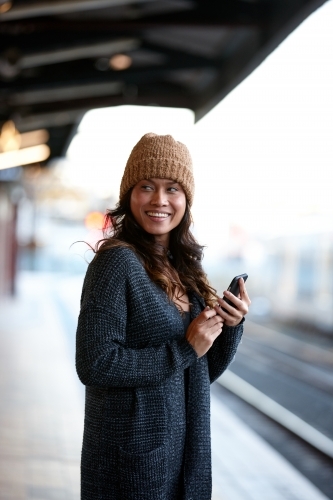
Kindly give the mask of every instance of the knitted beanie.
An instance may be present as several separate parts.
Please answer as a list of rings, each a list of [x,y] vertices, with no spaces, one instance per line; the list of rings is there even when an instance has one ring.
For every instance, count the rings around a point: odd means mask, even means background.
[[[129,157],[125,168],[120,187],[120,199],[136,184],[141,180],[153,178],[171,179],[179,183],[182,187],[186,195],[189,206],[193,204],[194,188],[194,181],[191,156],[186,146],[180,142],[176,141],[171,135],[159,135],[152,133],[146,133],[134,147]]]

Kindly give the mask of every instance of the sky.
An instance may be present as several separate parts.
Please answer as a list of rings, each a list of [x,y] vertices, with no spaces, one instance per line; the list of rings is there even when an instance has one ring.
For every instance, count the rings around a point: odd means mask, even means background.
[[[263,237],[271,237],[296,231],[310,231],[319,227],[330,228],[333,214],[332,182],[333,178],[333,0],[330,0],[307,19],[247,78],[196,125],[192,111],[166,108],[125,106],[90,111],[85,116],[69,148],[65,174],[68,182],[84,188],[98,196],[118,198],[118,190],[123,170],[130,151],[143,134],[150,131],[161,134],[171,133],[175,138],[187,144],[193,156],[196,192],[193,208],[195,234],[202,243],[213,246],[218,252],[224,247],[232,226]]]

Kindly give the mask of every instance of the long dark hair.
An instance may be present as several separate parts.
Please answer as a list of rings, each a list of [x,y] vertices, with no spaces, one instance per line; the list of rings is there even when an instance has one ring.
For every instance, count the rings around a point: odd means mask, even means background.
[[[190,291],[196,292],[203,297],[207,305],[211,307],[216,303],[216,291],[210,285],[202,267],[203,247],[199,245],[190,230],[192,218],[188,204],[180,224],[170,232],[169,249],[166,249],[155,241],[154,235],[147,233],[136,221],[131,211],[130,204],[132,189],[130,189],[117,204],[115,209],[108,210],[105,217],[105,227],[103,232],[104,238],[98,241],[94,250],[96,255],[104,251],[117,246],[123,246],[130,247],[138,255],[144,266],[149,277],[166,292],[171,301],[177,296],[180,301],[182,295]]]

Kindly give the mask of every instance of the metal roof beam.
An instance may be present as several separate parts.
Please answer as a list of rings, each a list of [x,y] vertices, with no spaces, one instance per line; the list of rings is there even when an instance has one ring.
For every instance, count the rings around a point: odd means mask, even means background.
[[[58,1],[40,2],[27,2],[24,4],[14,5],[11,9],[4,13],[0,14],[0,21],[7,21],[45,16],[59,15],[92,10],[107,8],[121,5],[132,4],[134,0],[56,0]],[[154,1],[156,0],[140,0],[140,3]]]
[[[169,64],[159,66],[138,68],[134,68],[123,71],[97,72],[88,74],[84,77],[80,79],[76,78],[75,83],[70,74],[65,80],[62,74],[57,80],[55,73],[48,73],[48,78],[43,81],[40,76],[34,84],[31,81],[28,91],[20,85],[13,87],[9,93],[3,83],[3,89],[0,88],[0,105],[4,107],[21,105],[25,105],[52,100],[56,101],[79,98],[83,95],[101,92],[108,93],[108,85],[119,85],[119,83],[134,84],[139,85],[163,80],[165,76],[174,71],[180,70],[203,69],[216,69],[221,70],[224,63],[222,59],[215,63],[213,60],[200,60],[194,57],[190,60],[184,62],[180,59]]]
[[[96,108],[127,104],[146,105],[156,105],[178,107],[186,107],[193,109],[193,100],[192,96],[184,92],[179,92],[179,86],[162,83],[159,84],[154,83],[141,86],[139,94],[132,92],[131,94],[126,92],[126,85],[121,93],[113,95],[102,95],[94,96],[84,99],[78,99],[62,103],[56,102],[50,102],[46,104],[41,104],[33,108],[29,107],[29,113],[24,109],[18,108],[14,110],[15,122],[20,131],[25,131],[41,127],[47,128],[54,126],[61,126],[73,123],[87,111]]]
[[[222,27],[241,27],[246,26],[263,27],[272,21],[268,16],[259,17],[256,15],[251,18],[242,18],[232,17],[226,14],[221,15],[207,14],[202,16],[200,11],[190,11],[187,16],[181,16],[179,12],[174,16],[170,15],[157,17],[132,20],[114,20],[110,19],[97,21],[93,19],[88,22],[84,20],[80,21],[61,19],[46,18],[41,20],[35,19],[28,21],[32,24],[27,25],[25,21],[14,23],[0,23],[0,35],[7,37],[15,36],[30,37],[26,27],[30,26],[35,35],[39,33],[59,33],[60,29],[62,33],[76,35],[79,33],[86,35],[100,35],[107,34],[126,36],[134,36],[141,33],[146,30],[162,27]]]
[[[130,51],[139,47],[141,41],[131,38],[133,39],[120,39],[87,45],[83,45],[61,49],[50,50],[42,52],[23,55],[16,63],[20,69],[29,68],[76,60],[98,57],[109,57],[118,52]]]
[[[75,123],[80,120],[87,111],[89,111],[89,108],[71,109],[66,108],[51,112],[37,113],[31,114],[24,116],[18,116],[16,120],[16,125],[18,129],[22,132],[43,128],[55,127],[59,127]]]
[[[80,99],[94,96],[105,95],[112,95],[120,93],[123,87],[123,83],[110,81],[111,82],[101,83],[96,82],[87,84],[64,86],[57,86],[53,88],[48,88],[24,91],[25,92],[13,92],[8,99],[9,104],[12,106],[23,106],[35,104]]]
[[[112,81],[118,82],[123,81],[132,83],[136,81],[137,83],[148,82],[155,78],[159,78],[167,72],[182,69],[199,69],[208,68],[212,69],[216,68],[220,69],[224,62],[224,58],[208,58],[201,56],[191,54],[152,43],[143,42],[142,47],[143,48],[160,55],[164,55],[165,62],[160,64],[138,67],[134,66],[122,71],[115,71],[110,69],[106,71],[98,71],[94,66],[91,61],[78,60],[74,61],[67,61],[60,65],[54,65],[51,72],[47,67],[44,74],[39,71],[38,77],[29,79],[29,89],[27,93],[32,95],[40,93],[41,99],[45,90],[68,86],[69,88],[71,83],[75,85],[102,85],[107,84]],[[10,93],[6,81],[0,83],[0,102],[15,103],[10,96],[15,94],[19,94],[23,96],[24,92],[20,88],[25,87],[26,81],[21,79],[11,85]],[[50,63],[50,61],[45,60],[45,64]],[[75,79],[72,78],[75,73]],[[133,56],[135,62],[135,54]]]

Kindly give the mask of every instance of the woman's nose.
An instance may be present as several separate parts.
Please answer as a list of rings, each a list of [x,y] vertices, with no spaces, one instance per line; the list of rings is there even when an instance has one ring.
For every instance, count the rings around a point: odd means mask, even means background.
[[[167,204],[168,202],[166,194],[162,191],[164,190],[156,190],[153,194],[151,201],[151,204],[158,206],[163,206]]]

